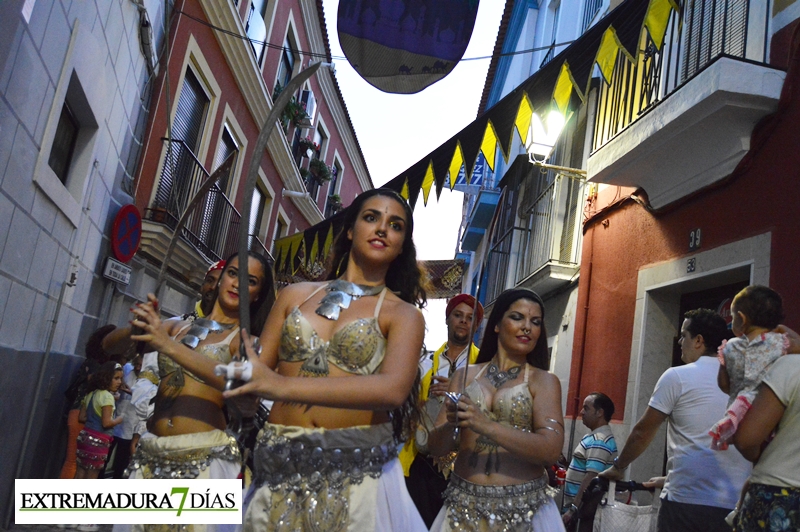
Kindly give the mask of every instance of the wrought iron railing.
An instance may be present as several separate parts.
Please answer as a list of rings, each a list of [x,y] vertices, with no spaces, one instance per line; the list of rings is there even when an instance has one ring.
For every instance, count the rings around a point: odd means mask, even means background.
[[[584,196],[584,181],[563,176],[556,176],[534,199],[529,206],[522,205],[522,217],[524,225],[511,227],[494,240],[487,263],[486,301],[491,302],[507,287],[519,285],[550,263],[565,266],[577,266],[580,243],[580,219]]]
[[[631,64],[623,53],[619,52],[617,64],[609,84],[601,83],[593,139],[593,151],[602,147],[657,104],[673,93],[718,58],[725,56],[760,62],[766,62],[766,39],[769,19],[764,9],[752,10],[750,0],[707,0],[681,2],[680,12],[672,11],[668,23],[664,42],[659,52],[647,31],[639,44],[643,53],[638,53],[636,64]]]
[[[165,140],[168,148],[155,198],[151,206],[145,213],[146,217],[152,221],[162,223],[174,230],[181,216],[186,209],[191,199],[210,175],[204,168],[192,151],[182,140]],[[181,237],[210,260],[220,260],[235,252],[241,215],[216,183],[206,195],[205,199],[193,210],[181,232]],[[225,176],[221,176],[219,181],[226,182]]]
[[[555,54],[556,43],[554,41],[549,48],[542,61],[539,67],[541,69],[546,65],[554,58]]]

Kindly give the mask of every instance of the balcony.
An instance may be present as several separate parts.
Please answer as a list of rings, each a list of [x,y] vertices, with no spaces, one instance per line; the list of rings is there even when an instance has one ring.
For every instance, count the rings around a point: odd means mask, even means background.
[[[486,230],[489,226],[501,194],[499,190],[486,189],[482,189],[478,194],[462,239],[461,248],[464,251],[476,251],[484,236]]]
[[[620,56],[610,84],[601,83],[593,139],[593,151],[588,160],[588,179],[593,182],[644,188],[654,208],[663,207],[730,174],[750,148],[750,136],[756,123],[776,109],[785,74],[766,65],[767,11],[764,3],[741,0],[710,0],[705,2],[684,2],[680,12],[672,12],[662,49],[658,51],[647,33],[643,35],[638,63],[632,64]]]
[[[519,210],[523,225],[510,227],[493,242],[487,265],[487,302],[491,302],[505,289],[513,286],[529,288],[544,297],[549,293],[571,282],[579,272],[580,228],[580,218],[584,197],[585,182],[562,176],[557,176],[527,203],[523,197]]]
[[[190,282],[201,282],[208,263],[225,258],[236,251],[241,216],[218,184],[228,182],[229,176],[224,175],[213,186],[188,218],[180,234],[180,241],[173,258],[174,270]],[[210,175],[183,141],[164,141],[172,146],[167,152],[155,197],[150,207],[145,210],[145,220],[143,220],[142,251],[159,262],[163,261],[168,243],[182,214],[186,209],[191,199]]]

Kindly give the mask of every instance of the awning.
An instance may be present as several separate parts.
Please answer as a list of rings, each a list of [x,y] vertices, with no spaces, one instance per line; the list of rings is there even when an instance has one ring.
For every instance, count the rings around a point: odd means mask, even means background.
[[[421,192],[426,205],[433,187],[438,198],[445,185],[452,188],[462,165],[470,178],[479,153],[483,154],[489,167],[494,170],[497,147],[508,162],[515,133],[525,143],[533,112],[542,115],[555,107],[565,114],[581,105],[591,84],[595,65],[599,67],[605,82],[610,80],[620,56],[635,63],[639,56],[638,44],[643,31],[647,31],[659,48],[663,42],[671,9],[679,9],[673,0],[626,0],[566,48],[548,63],[469,125],[385,185],[406,197],[413,209]],[[324,243],[341,229],[343,215],[340,213],[300,233],[276,241],[276,266],[280,275],[296,276],[298,271],[316,272],[320,263],[319,253],[328,249]]]

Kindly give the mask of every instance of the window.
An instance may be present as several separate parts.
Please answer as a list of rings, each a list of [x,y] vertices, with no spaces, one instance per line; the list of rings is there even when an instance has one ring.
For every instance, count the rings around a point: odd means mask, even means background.
[[[257,185],[254,189],[251,201],[251,208],[248,227],[249,243],[249,248],[258,251],[263,251],[259,238],[259,233],[264,212],[266,208],[266,197]]]
[[[200,82],[191,69],[187,68],[173,124],[172,136],[176,139],[182,140],[192,152],[196,153],[202,133],[209,100]]]
[[[69,103],[65,101],[62,108],[48,162],[49,165],[61,182],[66,185],[67,178],[78,135],[79,128],[79,124],[70,108]]]
[[[206,116],[210,101],[200,82],[191,69],[187,67],[172,126],[172,143],[168,158],[165,162],[155,199],[155,205],[176,210],[178,217],[190,198],[191,182],[198,162],[196,156],[202,136]]]
[[[265,43],[267,36],[267,29],[265,23],[265,16],[267,5],[267,0],[252,0],[250,6],[246,24],[246,33],[251,43],[256,60],[259,66],[262,65],[266,47]]]
[[[313,141],[319,146],[318,157],[323,159],[325,156],[325,150],[327,146],[328,137],[324,130],[319,126],[315,131]]]
[[[215,171],[231,154],[238,153],[238,146],[227,127],[224,127],[222,135],[215,157],[214,166]],[[227,195],[230,193],[230,186],[232,181],[231,177],[236,166],[236,155],[234,155],[234,161],[230,171],[219,179],[218,185],[222,192]]]
[[[277,75],[276,80],[276,90],[278,87],[282,88],[286,86],[292,77],[295,65],[295,56],[288,38],[288,36],[284,43]]]
[[[277,250],[275,247],[274,242],[284,236],[287,230],[287,226],[282,219],[278,217],[275,224],[275,230],[273,240],[273,256],[277,257]]]
[[[331,173],[332,177],[329,183],[328,194],[325,207],[325,218],[332,216],[342,209],[341,199],[338,195],[337,187],[339,182],[341,181],[342,170],[341,163],[337,160],[335,160],[332,166]],[[337,195],[336,199],[331,197]]]

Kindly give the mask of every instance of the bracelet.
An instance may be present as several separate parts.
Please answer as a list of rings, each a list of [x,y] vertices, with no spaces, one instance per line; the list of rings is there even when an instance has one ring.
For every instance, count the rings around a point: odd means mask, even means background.
[[[613,467],[620,471],[624,471],[627,467],[621,467],[619,464],[619,456],[618,456],[613,459]]]
[[[571,504],[570,505],[569,510],[576,512],[578,511],[578,507],[573,503]]]

